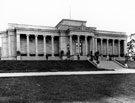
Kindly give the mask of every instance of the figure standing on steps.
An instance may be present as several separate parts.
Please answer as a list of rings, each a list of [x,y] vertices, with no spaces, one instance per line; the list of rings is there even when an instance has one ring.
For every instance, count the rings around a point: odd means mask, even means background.
[[[48,54],[46,54],[46,60],[48,60]]]
[[[67,59],[71,58],[70,57],[70,51],[68,47],[67,54]]]
[[[80,57],[78,53],[77,55],[77,59],[80,60]]]
[[[91,50],[90,55],[90,61],[93,61],[93,54]]]
[[[109,61],[113,60],[112,59],[111,55],[109,53]]]
[[[97,62],[97,67],[99,67],[100,62],[99,57],[100,53],[99,55],[99,51],[98,50],[95,54],[96,64]]]
[[[125,67],[128,67],[127,63],[128,61],[128,56],[126,52],[125,59]]]

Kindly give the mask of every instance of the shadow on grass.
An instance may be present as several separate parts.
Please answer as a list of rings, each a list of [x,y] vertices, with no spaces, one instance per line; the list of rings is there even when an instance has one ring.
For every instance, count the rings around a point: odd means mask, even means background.
[[[70,60],[59,60],[43,61],[35,61],[37,60],[33,61],[32,60],[30,61],[0,61],[0,72],[3,72],[1,73],[6,72],[6,73],[9,72],[13,72],[11,73],[16,72],[50,72],[65,71],[103,71],[106,69],[98,69],[87,61],[85,60],[78,60],[80,61],[74,60],[76,61]]]

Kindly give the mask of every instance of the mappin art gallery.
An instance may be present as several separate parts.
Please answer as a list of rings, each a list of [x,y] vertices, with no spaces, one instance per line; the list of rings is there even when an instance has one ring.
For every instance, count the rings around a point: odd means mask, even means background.
[[[125,53],[126,55],[127,49],[127,35],[123,32],[107,31],[101,30],[97,30],[96,27],[87,27],[86,25],[86,21],[77,20],[63,19],[54,27],[41,26],[29,25],[17,24],[13,24],[11,23],[6,31],[2,31],[0,32],[2,40],[1,57],[2,60],[47,60],[45,59],[52,60],[59,60],[60,58],[61,53],[63,53],[63,57],[65,56],[66,59],[67,52],[70,52],[70,59],[72,60],[76,60],[77,56],[78,55],[79,55],[81,60],[83,60],[87,59],[88,54],[92,51],[93,54],[98,51],[103,57],[107,57],[108,55],[112,55],[116,57],[123,57]]]

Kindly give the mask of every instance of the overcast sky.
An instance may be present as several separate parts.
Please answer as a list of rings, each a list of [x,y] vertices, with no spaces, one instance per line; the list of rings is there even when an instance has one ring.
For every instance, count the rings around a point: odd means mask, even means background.
[[[34,25],[51,26],[55,26],[61,19],[66,18],[64,19],[69,19],[70,15],[70,7],[71,9],[71,19],[82,20],[86,20],[87,22],[87,26],[97,27],[98,30],[105,30],[118,31],[125,32],[129,35],[131,33],[135,33],[135,0],[0,0],[0,14],[1,12],[0,19],[0,30],[4,30],[8,27],[8,23],[29,24]]]

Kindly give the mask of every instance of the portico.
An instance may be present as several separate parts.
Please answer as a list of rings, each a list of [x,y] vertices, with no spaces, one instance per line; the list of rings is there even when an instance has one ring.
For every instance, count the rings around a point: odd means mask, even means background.
[[[97,38],[97,41],[96,41],[98,45],[97,44],[98,49],[97,49],[103,56],[112,55],[119,57],[127,53],[126,50],[126,40],[124,39],[113,39],[109,38],[111,39],[107,38]]]

